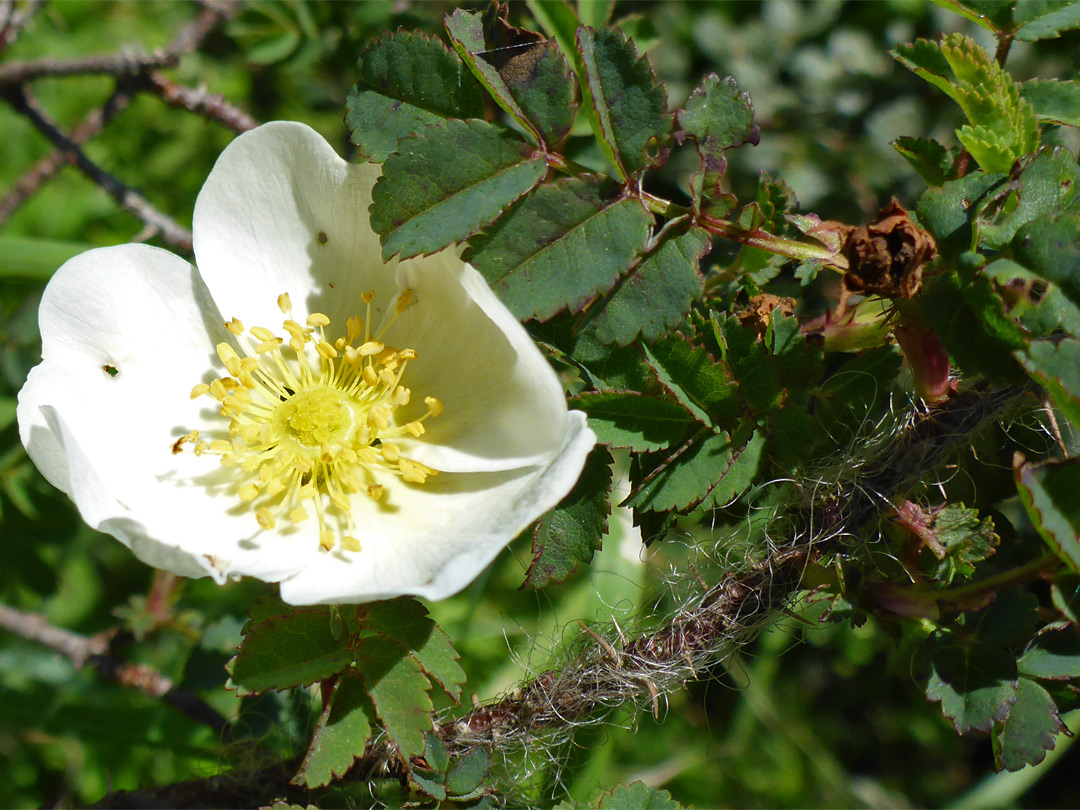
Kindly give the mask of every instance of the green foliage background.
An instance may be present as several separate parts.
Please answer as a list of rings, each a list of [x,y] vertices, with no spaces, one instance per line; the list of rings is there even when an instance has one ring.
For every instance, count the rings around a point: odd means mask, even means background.
[[[305,694],[243,698],[222,690],[225,662],[238,643],[246,609],[274,588],[250,580],[219,589],[207,580],[188,582],[165,622],[156,623],[146,605],[154,574],[114,541],[83,527],[68,501],[45,484],[21,451],[14,422],[14,396],[38,355],[35,311],[43,283],[64,257],[84,248],[131,241],[143,225],[70,167],[33,197],[0,230],[0,530],[6,562],[0,567],[0,602],[42,614],[57,625],[90,635],[119,623],[136,633],[126,655],[157,668],[231,717],[239,715],[244,742],[227,745],[165,704],[80,671],[48,650],[3,634],[0,643],[0,803],[19,807],[86,804],[110,790],[160,784],[260,763],[304,748],[317,712]],[[994,776],[987,740],[959,736],[913,681],[911,647],[875,623],[817,625],[823,604],[804,605],[706,680],[662,705],[661,717],[617,715],[612,725],[582,731],[564,767],[539,770],[521,790],[534,801],[550,803],[553,790],[586,800],[600,788],[639,780],[668,790],[683,804],[761,807],[1074,806],[1074,780],[1059,756],[1076,759],[1065,737],[1043,767]],[[734,76],[753,100],[762,143],[728,153],[728,181],[740,199],[752,199],[762,168],[789,183],[805,211],[848,222],[866,222],[892,194],[912,203],[926,186],[889,144],[900,135],[949,139],[964,119],[961,110],[886,54],[899,43],[961,29],[993,49],[984,31],[943,9],[920,2],[771,2],[618,3],[614,19],[638,14],[637,33],[675,107],[708,72]],[[356,80],[356,56],[373,35],[401,27],[438,34],[453,4],[372,1],[359,4],[253,2],[168,75],[187,85],[205,84],[262,120],[297,119],[314,126],[347,156],[352,149],[342,120],[344,99]],[[468,692],[490,698],[542,666],[567,623],[618,614],[631,620],[656,606],[665,571],[686,552],[677,541],[645,549],[619,542],[624,528],[617,523],[591,566],[544,591],[518,590],[532,559],[527,538],[521,539],[464,593],[431,609],[462,655]],[[89,156],[187,226],[196,194],[231,132],[142,94],[85,148]],[[193,4],[48,3],[3,60],[161,47],[199,11]],[[112,81],[101,76],[40,79],[33,87],[44,107],[67,129],[108,98]],[[0,189],[11,184],[52,147],[24,118],[0,104]],[[1008,65],[1014,76],[1076,76],[1079,39],[1073,34],[1033,47],[1018,42]],[[673,198],[686,188],[697,161],[685,150],[663,169],[654,192]],[[603,159],[595,145],[572,158],[588,167]],[[990,481],[951,482],[959,498]],[[1075,133],[1060,129],[1048,134],[1076,151]],[[721,263],[733,246],[719,246],[707,262]],[[365,802],[354,794],[339,803]]]

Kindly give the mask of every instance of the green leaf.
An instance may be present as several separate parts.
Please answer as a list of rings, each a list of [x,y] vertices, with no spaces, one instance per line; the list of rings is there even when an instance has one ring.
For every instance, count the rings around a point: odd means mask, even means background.
[[[371,733],[371,724],[376,714],[360,679],[345,676],[338,681],[315,729],[307,753],[293,782],[311,789],[325,786],[346,774],[355,759],[362,756]]]
[[[701,502],[704,508],[722,508],[747,491],[757,478],[768,442],[765,435],[760,431],[755,430],[748,441],[740,449],[733,452],[731,463],[707,497]]]
[[[69,259],[94,247],[90,244],[5,235],[0,237],[0,278],[7,280],[45,281],[49,279],[59,266]]]
[[[927,324],[939,337],[960,366],[966,370],[981,373],[991,381],[1007,384],[1020,382],[1022,371],[1011,353],[1027,344],[1027,333],[1004,311],[1002,301],[986,277],[961,278],[960,274],[954,271],[941,274],[922,298],[922,314]]]
[[[1038,120],[1043,123],[1059,124],[1080,128],[1080,82],[1052,80],[1030,80],[1021,85],[1021,95],[1032,107]]]
[[[672,798],[668,791],[651,788],[640,782],[634,782],[628,785],[619,785],[609,791],[600,794],[588,802],[578,802],[564,801],[555,806],[555,810],[681,810],[682,806]]]
[[[682,511],[701,502],[725,479],[737,456],[731,436],[726,433],[715,433],[703,430],[645,476],[622,504],[638,511],[664,512],[669,511]]]
[[[578,15],[583,25],[598,27],[608,23],[615,5],[615,0],[576,0]]]
[[[541,144],[553,147],[564,138],[572,126],[576,110],[574,88],[566,61],[554,40],[546,41],[539,34],[509,25],[505,18],[508,6],[498,7],[494,5],[485,13],[456,10],[445,18],[446,29],[456,50],[499,105]]]
[[[1075,0],[1017,0],[1013,12],[1013,21],[1018,27],[1015,34],[1016,38],[1025,41],[1035,41],[1056,38],[1062,33],[1080,27],[1080,3]]]
[[[329,607],[324,607],[293,608],[289,613],[258,622],[250,620],[243,629],[244,638],[235,657],[228,664],[229,686],[242,696],[250,696],[273,689],[281,690],[322,681],[344,670],[350,661],[346,638],[336,639],[332,631]]]
[[[1021,227],[1033,221],[1051,216],[1071,207],[1080,198],[1080,169],[1075,158],[1066,150],[1056,147],[1042,150],[1023,168],[1009,195],[1001,198],[1001,206],[1006,212],[1002,213],[985,210],[979,214],[981,243],[985,248],[1000,249],[1008,245]],[[993,218],[987,222],[980,221]]]
[[[753,106],[748,94],[740,91],[734,79],[730,77],[722,79],[715,74],[709,74],[687,100],[684,108],[676,113],[678,124],[684,133],[695,139],[701,163],[700,169],[691,181],[695,203],[700,206],[701,197],[714,198],[721,194],[720,181],[726,170],[725,150],[749,143],[757,144],[761,133],[753,121]]]
[[[931,675],[925,691],[929,699],[940,703],[943,714],[951,721],[959,734],[966,734],[973,730],[989,732],[995,723],[1003,721],[1016,699],[1016,663],[1006,651],[976,647],[967,647],[952,645],[946,642],[935,646],[931,655]]]
[[[905,136],[901,136],[891,143],[894,148],[916,171],[929,186],[942,186],[946,179],[946,174],[952,169],[952,159],[947,150],[936,141]]]
[[[995,193],[998,186],[1007,181],[1007,176],[1000,174],[987,175],[981,172],[975,172],[960,179],[947,182],[939,188],[930,188],[922,196],[915,207],[919,221],[937,240],[939,248],[947,248],[954,252],[973,248],[972,220],[982,201]]]
[[[428,125],[452,118],[479,118],[483,116],[484,102],[481,88],[460,59],[437,40],[416,32],[399,31],[383,35],[364,48],[358,59],[359,82],[348,95],[345,120],[352,142],[359,147],[360,155],[381,163],[396,150],[398,139],[418,132]]]
[[[590,427],[596,432],[599,443],[613,447],[628,448],[636,452],[650,452],[665,449],[682,439],[693,421],[685,409],[674,403],[631,391],[613,391],[597,393],[586,393],[570,400],[570,407],[583,409],[588,414]]]
[[[482,121],[450,121],[431,127],[403,142],[399,151],[386,159],[382,174],[372,191],[371,225],[381,238],[384,261],[397,254],[402,259],[435,252],[455,242],[463,241],[500,215],[504,209],[539,183],[548,172],[544,157],[514,135],[499,126]]]
[[[655,371],[660,382],[697,419],[704,424],[740,416],[743,410],[743,404],[736,384],[732,382],[724,365],[715,361],[704,348],[696,347],[683,337],[674,335],[644,347],[646,362]]]
[[[459,656],[446,633],[430,618],[426,607],[414,599],[403,597],[393,600],[376,602],[369,606],[364,624],[365,628],[380,634],[401,645],[420,665],[425,673],[439,684],[455,702],[459,699],[466,676],[459,663]]]
[[[698,269],[700,262],[711,246],[710,235],[703,229],[694,227],[683,233],[666,239],[641,260],[627,275],[622,278],[608,297],[590,307],[590,327],[601,342],[628,345],[641,334],[644,340],[653,341],[682,322],[692,302],[702,295],[703,279]]]
[[[1054,700],[1042,686],[1026,678],[1020,678],[1017,685],[1016,699],[1007,717],[992,738],[996,770],[1018,771],[1029,765],[1035,765],[1043,761],[1047,751],[1053,749],[1057,735],[1064,729]]]
[[[653,218],[637,200],[610,197],[607,185],[598,178],[567,178],[543,185],[482,234],[472,240],[465,258],[483,274],[494,290],[518,318],[547,320],[563,308],[578,309],[596,294],[608,291],[644,248]]]
[[[1011,27],[1013,0],[932,0],[935,4],[950,10],[994,32],[1002,32]]]
[[[1075,303],[1080,304],[1080,214],[1065,213],[1053,218],[1041,218],[1029,223],[1018,231],[1013,241],[1013,249],[1016,260],[1041,277],[1057,285],[1065,295]]]
[[[486,751],[481,748],[476,748],[463,757],[448,771],[445,785],[450,796],[457,797],[469,796],[479,789],[490,768],[490,760]]]
[[[773,412],[780,407],[782,392],[777,371],[769,360],[766,345],[757,336],[754,330],[741,325],[738,318],[732,315],[713,316],[713,329],[723,353],[723,358],[732,376],[738,383],[740,392],[751,410],[763,413]]]
[[[965,626],[973,628],[972,642],[984,648],[997,648],[1014,650],[1027,644],[1039,623],[1038,617],[1039,599],[1033,592],[1021,588],[1007,588],[997,593],[989,605],[975,613],[965,615]]]
[[[1073,625],[1063,629],[1042,633],[1032,640],[1017,662],[1019,674],[1032,678],[1063,681],[1080,678],[1080,633]]]
[[[808,342],[796,317],[784,315],[780,310],[773,310],[765,337],[766,344],[781,384],[789,392],[803,390],[816,383],[821,375],[823,354],[820,344]]]
[[[934,515],[932,530],[941,552],[934,578],[939,581],[951,582],[955,576],[969,577],[974,573],[975,564],[993,555],[1000,541],[994,529],[994,522],[989,516],[980,520],[978,511],[959,504],[948,504]]]
[[[638,56],[635,46],[622,32],[612,29],[593,29],[583,25],[576,34],[577,47],[584,70],[582,86],[586,100],[594,112],[597,123],[596,135],[604,152],[616,167],[621,179],[625,180],[643,170],[663,161],[672,128],[672,118],[667,109],[666,95],[663,86],[658,83],[646,58]]]
[[[575,34],[580,22],[573,7],[565,0],[526,0],[527,5],[534,18],[548,36],[556,40],[565,57],[572,61],[576,59]]]
[[[398,644],[380,635],[362,639],[355,652],[356,669],[362,678],[379,718],[385,726],[388,736],[399,749],[405,759],[423,752],[425,744],[424,733],[431,729],[431,716],[433,708],[428,692],[430,684],[417,661],[405,653]]]
[[[1049,546],[1073,571],[1080,572],[1080,500],[1075,496],[1080,490],[1080,458],[1039,464],[1027,463],[1022,454],[1017,453],[1013,461],[1016,484],[1023,504],[1034,526]]]
[[[1053,340],[1032,342],[1026,350],[1017,352],[1016,357],[1029,375],[1045,389],[1055,404],[1075,426],[1080,427],[1080,339],[1066,338],[1055,343]]]
[[[574,487],[558,506],[539,520],[534,530],[532,544],[533,560],[526,574],[525,584],[540,590],[553,582],[560,583],[582,563],[589,563],[595,551],[600,549],[610,512],[611,468],[611,456],[604,448],[598,447],[590,453],[582,473]]]

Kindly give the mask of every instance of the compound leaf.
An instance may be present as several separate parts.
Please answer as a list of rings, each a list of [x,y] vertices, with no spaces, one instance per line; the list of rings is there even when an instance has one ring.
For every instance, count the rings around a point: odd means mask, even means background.
[[[1015,36],[1020,40],[1031,41],[1056,38],[1062,33],[1080,27],[1080,4],[1074,0],[1017,0],[1013,13],[1013,21],[1017,28]]]
[[[992,738],[996,768],[1011,771],[1018,771],[1029,765],[1036,765],[1044,759],[1047,751],[1054,747],[1056,737],[1064,728],[1059,716],[1058,709],[1052,697],[1042,686],[1026,678],[1020,678],[1017,685],[1015,702]]]
[[[665,449],[682,439],[693,420],[684,408],[675,403],[631,391],[613,391],[596,393],[585,393],[571,400],[570,406],[584,410],[588,414],[590,427],[596,432],[599,442],[612,447],[627,448],[637,452],[650,452]]]
[[[1043,123],[1059,124],[1080,128],[1080,82],[1052,80],[1030,80],[1021,85],[1021,95],[1032,107],[1038,120]]]
[[[639,511],[663,512],[686,509],[706,498],[725,476],[735,457],[731,434],[724,432],[716,433],[704,430],[681,447],[647,475],[622,504]]]
[[[686,339],[678,335],[672,335],[644,348],[646,362],[655,372],[659,381],[696,419],[707,425],[719,420],[735,418],[741,415],[743,407],[737,384],[732,381],[724,365],[715,361],[704,348],[694,346]]]
[[[1075,627],[1070,626],[1063,629],[1041,633],[1032,640],[1017,662],[1019,673],[1030,678],[1053,680],[1069,680],[1080,677],[1080,634]]]
[[[356,670],[363,679],[367,692],[389,737],[398,748],[405,759],[423,752],[425,746],[424,733],[430,729],[433,706],[428,692],[430,684],[419,663],[394,642],[387,638],[377,635],[363,639],[355,651]]]
[[[434,680],[455,700],[459,699],[466,676],[459,663],[460,657],[453,647],[449,637],[429,616],[425,606],[413,599],[404,597],[392,600],[376,602],[369,607],[364,625],[366,629],[373,631],[401,645],[420,665],[428,676]]]
[[[1016,668],[1014,659],[1004,650],[976,646],[968,647],[942,643],[934,646],[930,661],[931,675],[925,691],[929,699],[940,703],[942,712],[952,723],[959,734],[965,734],[973,730],[989,732],[995,723],[1004,720],[1016,698]]]
[[[318,722],[306,755],[293,782],[312,789],[330,784],[333,779],[342,777],[349,769],[356,758],[362,756],[371,733],[371,724],[375,718],[375,711],[359,678],[345,676],[339,680]]]

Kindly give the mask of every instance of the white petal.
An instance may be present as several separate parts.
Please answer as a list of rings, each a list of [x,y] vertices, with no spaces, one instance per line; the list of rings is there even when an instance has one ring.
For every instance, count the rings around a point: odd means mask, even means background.
[[[425,409],[423,398],[433,396],[445,405],[442,415],[426,421],[424,438],[408,443],[408,456],[438,470],[468,472],[511,469],[536,463],[560,447],[567,430],[565,396],[557,376],[519,322],[495,296],[477,271],[461,262],[454,251],[445,251],[430,257],[400,263],[401,286],[415,291],[415,302],[406,308],[388,331],[387,340],[395,346],[415,348],[419,357],[410,363],[402,382],[414,392],[409,408],[402,410],[400,421],[418,417]]]
[[[44,360],[31,373],[19,397],[20,434],[29,454],[48,479],[71,496],[88,524],[116,536],[143,557],[164,560],[160,565],[190,575],[190,565],[167,562],[177,554],[193,559],[220,579],[229,574],[250,574],[273,580],[295,572],[318,547],[314,531],[298,532],[291,537],[261,532],[249,510],[239,509],[233,486],[221,486],[222,471],[216,457],[173,452],[173,442],[194,428],[225,424],[210,399],[190,400],[191,386],[212,377],[211,369],[220,365],[213,346],[227,337],[221,318],[193,267],[169,253],[135,244],[87,252],[65,264],[46,288],[40,314]],[[117,370],[112,377],[103,366]]]
[[[281,598],[292,604],[359,602],[409,594],[440,600],[468,585],[491,560],[532,521],[557,504],[574,485],[596,437],[587,427],[584,413],[570,412],[561,447],[541,466],[512,471],[437,475],[422,486],[408,487],[399,484],[388,491],[388,508],[368,513],[366,524],[356,530],[363,551],[321,554],[300,574],[281,583]]]
[[[382,307],[396,292],[392,267],[381,263],[379,241],[369,225],[370,192],[380,172],[374,164],[351,165],[339,157],[325,140],[309,126],[293,122],[271,122],[239,136],[221,154],[197,199],[193,219],[194,249],[201,274],[225,318],[238,317],[248,326],[260,325],[277,331],[284,317],[276,305],[277,295],[288,292],[294,307],[294,318],[302,323],[311,311],[327,314],[343,335],[347,318],[365,312],[359,296],[373,288]]]

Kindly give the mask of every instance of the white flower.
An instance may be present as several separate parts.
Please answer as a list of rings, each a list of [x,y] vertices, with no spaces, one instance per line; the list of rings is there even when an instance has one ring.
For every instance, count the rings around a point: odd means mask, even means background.
[[[169,252],[137,244],[92,250],[65,263],[50,281],[40,305],[43,362],[32,371],[19,397],[18,417],[23,444],[47,480],[70,496],[89,525],[118,539],[150,565],[191,577],[210,575],[219,582],[245,575],[280,583],[282,599],[295,604],[368,601],[405,593],[438,599],[462,589],[525,527],[570,491],[595,440],[581,412],[568,412],[558,379],[522,327],[454,248],[426,258],[384,263],[367,215],[378,166],[347,164],[316,132],[301,124],[277,121],[240,136],[222,154],[195,203],[194,244],[198,269]]]

